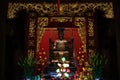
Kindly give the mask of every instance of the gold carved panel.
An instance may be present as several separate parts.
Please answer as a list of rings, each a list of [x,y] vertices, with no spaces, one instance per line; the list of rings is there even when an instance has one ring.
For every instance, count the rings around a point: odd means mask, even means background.
[[[85,17],[75,17],[75,19],[74,24],[79,27],[78,29],[78,33],[82,41],[83,45],[82,47],[84,52],[86,52],[86,25],[85,21],[86,23]]]
[[[29,30],[28,36],[31,37],[35,37],[35,26],[36,28],[35,21],[37,19],[34,19],[30,18],[29,26],[28,30],[29,28],[28,32]]]
[[[13,18],[17,15],[15,15],[19,10],[24,9],[29,12],[31,10],[35,11],[37,12],[39,16],[83,16],[86,11],[88,10],[92,10],[94,13],[95,9],[100,9],[106,13],[105,17],[106,16],[108,18],[113,18],[114,16],[113,10],[113,6],[112,2],[108,2],[92,3],[74,3],[60,4],[60,13],[58,13],[57,4],[47,3],[14,3],[10,2],[8,5],[8,12],[7,14],[8,18]]]
[[[93,37],[94,35],[94,26],[93,19],[88,18],[88,36]]]
[[[72,17],[51,17],[50,20],[50,22],[72,22],[73,21]]]
[[[38,17],[37,26],[38,24],[37,29],[37,52],[38,52],[40,45],[39,47],[39,43],[40,43],[45,30],[44,26],[47,26],[48,24],[48,18],[46,17]]]

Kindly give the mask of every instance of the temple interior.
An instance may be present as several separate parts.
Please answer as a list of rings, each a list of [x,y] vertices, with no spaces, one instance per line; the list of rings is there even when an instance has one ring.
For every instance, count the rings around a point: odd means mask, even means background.
[[[8,0],[4,1],[1,1],[0,6],[1,7],[0,12],[0,70],[0,80],[10,80],[8,79],[15,80],[120,80],[120,35],[119,37],[120,31],[120,4],[118,0]]]

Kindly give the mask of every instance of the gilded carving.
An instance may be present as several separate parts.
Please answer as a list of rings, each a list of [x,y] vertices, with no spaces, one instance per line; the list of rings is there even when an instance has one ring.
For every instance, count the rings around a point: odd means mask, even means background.
[[[79,60],[79,65],[81,65],[82,66],[84,62],[84,60],[82,59]]]
[[[30,47],[31,46],[35,46],[35,40],[28,40],[28,46]]]
[[[89,51],[90,55],[94,55],[94,54],[96,51],[92,49],[88,49],[88,53]]]
[[[29,34],[28,32],[29,37],[35,37],[35,19],[31,19],[30,17],[29,29]]]
[[[35,54],[35,51],[32,49],[28,49],[28,51],[27,52],[31,54]]]
[[[72,17],[51,17],[50,20],[50,22],[72,22]]]
[[[86,32],[85,25],[86,27],[85,21],[85,17],[75,17],[75,22],[73,23],[77,26],[79,26],[78,31],[78,33],[81,39],[84,46],[83,49],[84,52],[86,52]]]
[[[41,27],[49,25],[48,24],[48,18],[46,17],[38,17],[38,21],[37,24],[38,22],[38,27]]]
[[[95,47],[95,41],[93,40],[88,40],[88,45],[93,47],[94,45]]]
[[[45,30],[44,26],[47,26],[48,24],[48,18],[46,17],[38,17],[37,25],[38,23],[37,30],[37,53],[38,51],[40,46],[39,45],[41,41],[41,39],[43,35]]]
[[[88,35],[93,37],[94,35],[94,26],[93,19],[88,18]]]
[[[86,44],[82,43],[84,44],[83,47],[83,53],[86,53]]]
[[[88,10],[92,10],[94,13],[95,9],[100,9],[106,13],[105,16],[108,18],[113,18],[114,16],[113,10],[113,6],[112,2],[108,2],[92,3],[66,3],[68,4],[63,3],[65,4],[61,3],[60,6],[60,13],[57,12],[57,4],[47,3],[14,3],[10,2],[8,5],[8,15],[7,13],[8,18],[13,18],[17,15],[15,15],[18,11],[22,9],[26,9],[26,11],[33,10],[37,12],[39,16],[47,16],[45,15],[50,16],[84,16],[84,13]]]
[[[54,4],[50,3],[52,4],[44,3],[39,3],[41,4],[37,3],[14,3],[10,2],[8,5],[8,18],[14,18],[15,16],[15,12],[16,14],[19,10],[24,9],[26,9],[26,11],[32,10],[37,12],[40,16],[51,15],[56,15],[57,13],[57,4]]]

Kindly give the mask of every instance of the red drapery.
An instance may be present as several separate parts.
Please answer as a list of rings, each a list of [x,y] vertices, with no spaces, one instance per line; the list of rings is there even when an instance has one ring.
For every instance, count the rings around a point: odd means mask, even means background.
[[[45,28],[45,32],[44,32],[43,36],[39,45],[40,46],[39,51],[37,55],[37,59],[40,61],[41,65],[39,68],[41,68],[41,70],[45,70],[44,69],[47,65],[48,60],[50,52],[49,54],[49,41],[50,37],[54,42],[57,38],[58,40],[57,30],[54,28]],[[73,50],[73,55],[75,62],[76,67],[78,65],[77,56],[80,56],[85,54],[83,53],[79,54],[82,50],[82,45],[83,45],[80,37],[78,33],[78,28],[65,28],[64,35],[64,37],[66,40],[70,40],[72,37],[74,40],[74,45],[73,43],[74,47],[73,45],[74,50],[73,48],[74,52]],[[79,66],[79,68],[82,68],[82,66]],[[86,56],[83,57],[86,58]]]
[[[69,27],[66,27],[65,25],[64,37],[67,41],[68,40],[72,38],[74,38],[74,44],[73,49],[74,47],[73,55],[75,62],[75,66],[76,64],[77,69],[76,73],[79,73],[84,70],[82,69],[85,65],[85,62],[88,62],[89,49],[95,50],[94,49],[96,48],[91,46],[86,46],[87,48],[87,52],[86,54],[83,50],[83,45],[81,37],[78,32],[78,30],[79,28],[73,25],[70,26],[69,24]],[[43,32],[42,37],[40,43],[37,45],[39,45],[39,49],[35,56],[36,56],[37,60],[38,60],[39,64],[37,64],[36,71],[37,69],[36,74],[38,70],[40,71],[44,71],[44,70],[47,65],[48,60],[49,62],[49,40],[51,37],[54,41],[55,40],[58,38],[57,31],[55,28],[47,28],[46,26],[44,33]],[[89,32],[90,34],[89,30],[93,28],[91,28],[89,27],[95,27],[93,26],[88,25],[92,23],[93,23],[93,19],[89,18],[88,19],[87,18],[85,22],[86,24],[86,31],[85,31],[87,35],[86,36],[86,43],[87,41],[86,45],[90,44],[89,43],[89,40],[94,40],[95,38],[95,36],[91,36],[91,34],[89,37]],[[32,41],[35,42],[37,36],[34,36],[37,34],[30,32],[32,33],[28,33],[28,35],[35,35],[30,37],[36,37],[34,38],[29,38],[28,41]],[[34,27],[35,25],[34,32],[36,29],[36,19],[31,19],[30,23],[31,21],[31,23],[34,22]],[[34,53],[35,51],[35,46],[36,45],[32,45],[30,46],[34,46],[32,49],[32,47],[28,47],[28,49],[33,50]],[[29,31],[30,27],[30,25],[28,28]],[[60,26],[64,27],[63,25]],[[94,32],[94,28],[93,29]]]

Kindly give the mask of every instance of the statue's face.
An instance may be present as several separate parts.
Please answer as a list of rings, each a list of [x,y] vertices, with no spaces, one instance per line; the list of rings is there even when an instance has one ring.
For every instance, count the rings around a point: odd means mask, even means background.
[[[64,35],[63,33],[59,33],[58,35],[60,40],[62,40]]]
[[[64,31],[61,29],[59,29],[58,34],[60,40],[62,40],[64,35]]]
[[[59,39],[62,40],[63,38],[63,36],[59,36]]]

